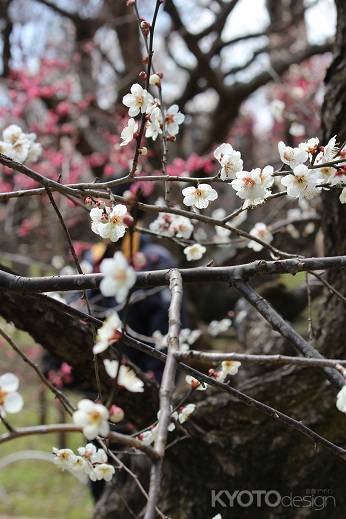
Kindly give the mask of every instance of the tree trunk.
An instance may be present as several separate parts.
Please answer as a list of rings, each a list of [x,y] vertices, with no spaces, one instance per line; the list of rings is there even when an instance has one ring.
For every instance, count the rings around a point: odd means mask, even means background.
[[[335,0],[338,12],[337,25],[337,31],[334,58],[330,66],[325,79],[326,90],[323,108],[323,138],[326,143],[332,136],[337,135],[337,142],[341,144],[346,140],[346,4],[344,0]],[[340,190],[333,190],[323,194],[322,225],[324,240],[325,256],[346,254],[346,206],[339,202]],[[320,345],[326,354],[339,355],[344,355],[346,350],[345,337],[343,331],[345,311],[345,303],[338,298],[328,296],[321,315],[321,330]],[[328,280],[336,289],[346,296],[346,272],[342,271],[329,271]]]

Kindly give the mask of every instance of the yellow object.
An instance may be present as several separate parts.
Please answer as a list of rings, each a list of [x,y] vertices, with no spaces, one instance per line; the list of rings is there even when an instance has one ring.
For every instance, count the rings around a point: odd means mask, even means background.
[[[132,234],[132,251],[131,250],[131,237],[130,232],[127,232],[123,239],[121,249],[126,258],[130,258],[131,254],[131,251],[133,255],[134,254],[137,253],[140,249],[140,232],[135,230]]]

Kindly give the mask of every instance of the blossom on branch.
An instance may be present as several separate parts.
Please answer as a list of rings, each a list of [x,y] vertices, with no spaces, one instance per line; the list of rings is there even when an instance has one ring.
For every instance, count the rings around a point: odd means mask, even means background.
[[[224,180],[234,179],[237,173],[241,172],[243,168],[243,162],[241,158],[241,152],[234,150],[230,143],[223,143],[215,149],[214,153],[214,157],[217,159],[221,166],[220,179],[226,181]]]
[[[122,323],[116,311],[113,311],[113,313],[105,319],[101,327],[97,330],[96,342],[93,348],[93,352],[95,355],[104,352],[108,348],[111,343],[116,342],[121,338],[122,334]]]
[[[145,125],[146,129],[145,136],[152,139],[155,142],[158,136],[158,135],[162,134],[162,113],[160,107],[156,106],[150,111],[150,113]]]
[[[174,104],[174,105],[170,106],[166,112],[165,117],[165,127],[168,135],[174,137],[179,133],[179,127],[184,121],[185,115],[180,112],[178,105]]]
[[[130,219],[131,218],[128,214],[126,205],[118,204],[111,208],[107,207],[101,208],[97,207],[90,210],[90,217],[92,222],[91,227],[92,231],[105,239],[108,239],[114,243],[124,236]]]
[[[217,192],[208,184],[202,184],[197,185],[197,187],[191,186],[183,189],[182,193],[184,197],[183,202],[186,206],[190,206],[195,207],[198,209],[204,209],[208,207],[210,201],[215,201],[218,197]]]
[[[259,168],[254,169],[249,172],[245,171],[239,172],[236,175],[236,179],[231,182],[231,184],[236,193],[240,198],[250,202],[252,204],[257,204],[263,201],[270,193],[269,187],[272,185],[273,181],[272,173],[273,169],[271,166],[267,166],[262,170]]]
[[[116,360],[104,359],[104,365],[107,373],[110,377],[115,379],[117,376],[117,384],[123,387],[131,392],[144,392],[144,385],[143,381],[139,379],[133,369],[128,366],[121,364]]]
[[[281,179],[281,183],[287,188],[287,194],[289,197],[300,198],[298,199],[304,198],[311,199],[319,193],[320,189],[316,187],[319,182],[318,170],[309,170],[307,166],[300,164],[293,169],[293,174],[286,175]]]
[[[116,252],[112,258],[108,258],[103,260],[100,265],[100,271],[104,276],[100,284],[100,290],[103,296],[108,297],[114,296],[117,300],[120,303],[124,302],[130,290],[136,281],[136,274],[133,268],[129,265],[125,256],[120,252]]]
[[[146,113],[149,101],[152,96],[146,90],[142,88],[142,86],[136,83],[131,86],[130,93],[125,95],[123,98],[123,104],[129,108],[129,112],[128,113],[130,117],[135,117],[141,112],[142,114]]]
[[[278,144],[278,149],[280,156],[281,161],[285,164],[289,165],[292,169],[299,165],[307,161],[308,157],[308,152],[306,151],[304,143],[300,144],[298,148],[293,148],[289,146],[286,146],[284,142],[280,141]]]
[[[187,261],[196,261],[202,258],[205,252],[206,252],[206,248],[203,246],[197,243],[193,244],[184,248],[184,253],[186,257]]]
[[[84,435],[88,440],[95,439],[98,435],[107,436],[109,432],[109,426],[108,422],[109,414],[107,408],[101,404],[95,403],[88,399],[83,399],[78,402],[78,410],[73,413],[73,420],[75,424],[81,427]]]
[[[194,404],[189,404],[185,406],[184,406],[179,409],[179,412],[178,419],[181,424],[185,423],[190,417],[192,415],[196,408],[196,405]]]
[[[138,130],[138,123],[132,118],[130,118],[126,127],[124,127],[121,133],[121,137],[122,141],[120,145],[120,146],[124,146],[128,144],[133,140],[134,136],[134,135]]]
[[[262,240],[263,241],[267,243],[270,243],[273,239],[273,235],[265,224],[261,222],[259,222],[255,224],[255,225],[250,231],[250,235]],[[263,249],[263,246],[255,240],[251,240],[248,244],[248,247],[253,249],[253,250],[257,252]]]
[[[200,391],[204,391],[207,389],[208,385],[205,383],[198,380],[190,375],[187,375],[185,378],[186,383],[191,387],[191,389],[197,390]]]

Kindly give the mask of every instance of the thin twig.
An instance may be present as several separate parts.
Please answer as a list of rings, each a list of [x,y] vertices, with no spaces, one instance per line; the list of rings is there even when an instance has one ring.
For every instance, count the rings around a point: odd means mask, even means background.
[[[18,355],[33,369],[40,379],[42,381],[61,403],[67,412],[70,414],[75,410],[73,406],[63,392],[54,386],[42,372],[38,366],[38,365],[31,361],[29,357],[23,352],[10,336],[8,336],[4,330],[0,327],[0,334],[7,342]]]

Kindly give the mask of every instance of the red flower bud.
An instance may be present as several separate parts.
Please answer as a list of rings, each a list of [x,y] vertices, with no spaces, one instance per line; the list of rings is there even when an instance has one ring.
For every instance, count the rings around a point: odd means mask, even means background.
[[[130,227],[132,226],[134,221],[133,217],[129,214],[126,214],[123,219],[123,223],[128,227]]]
[[[142,20],[140,25],[144,34],[147,36],[149,33],[151,29],[151,27],[150,23],[145,20]]]
[[[145,71],[141,71],[139,74],[139,78],[144,81],[146,80],[148,76],[146,72]]]

